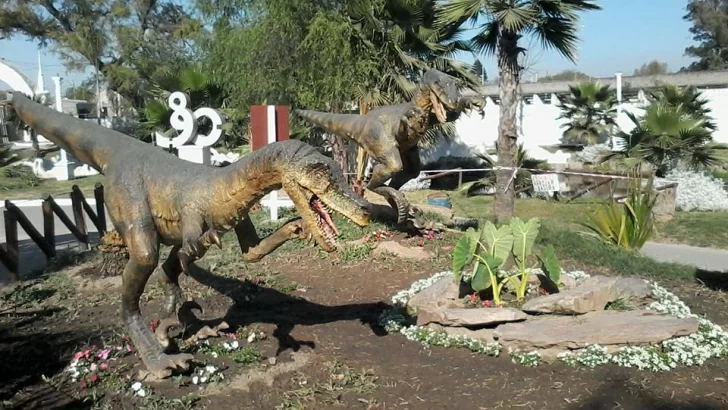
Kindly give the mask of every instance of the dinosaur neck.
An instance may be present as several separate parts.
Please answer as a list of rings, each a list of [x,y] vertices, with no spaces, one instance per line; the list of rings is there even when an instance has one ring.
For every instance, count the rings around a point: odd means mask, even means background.
[[[211,183],[211,188],[209,212],[215,221],[223,225],[231,225],[244,216],[251,207],[263,197],[270,192],[281,188],[283,179],[288,169],[288,164],[295,158],[291,155],[290,144],[275,143],[248,154],[231,165],[216,170],[217,176]]]
[[[430,92],[430,88],[423,85],[419,85],[415,91],[412,98],[412,103],[423,110],[427,112],[431,111],[432,107],[432,104]]]

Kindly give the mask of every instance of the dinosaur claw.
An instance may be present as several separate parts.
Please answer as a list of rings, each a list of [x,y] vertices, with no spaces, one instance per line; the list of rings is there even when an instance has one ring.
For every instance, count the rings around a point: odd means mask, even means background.
[[[209,235],[211,240],[211,241],[221,249],[222,249],[222,244],[220,239],[216,231],[212,230],[211,231]]]

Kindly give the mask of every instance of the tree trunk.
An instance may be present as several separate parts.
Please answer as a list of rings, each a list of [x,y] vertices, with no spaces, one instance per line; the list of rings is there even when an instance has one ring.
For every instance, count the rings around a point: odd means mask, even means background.
[[[499,39],[498,50],[500,113],[498,132],[498,142],[497,146],[498,166],[509,168],[516,167],[517,145],[517,110],[518,106],[517,91],[519,80],[520,68],[517,60],[519,51],[517,47],[518,37],[516,33],[504,31]],[[494,214],[497,223],[506,223],[514,216],[515,181],[513,169],[504,169],[496,172],[496,190],[494,204]]]
[[[332,150],[332,155],[334,160],[338,165],[342,171],[342,172],[346,173],[350,172],[348,147],[346,141],[342,138],[333,134],[329,134],[330,141]]]

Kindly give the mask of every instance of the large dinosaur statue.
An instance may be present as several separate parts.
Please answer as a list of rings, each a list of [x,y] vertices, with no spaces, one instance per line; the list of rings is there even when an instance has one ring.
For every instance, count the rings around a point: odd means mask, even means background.
[[[139,301],[148,279],[158,265],[160,244],[173,246],[168,259],[164,262],[162,280],[166,292],[165,313],[175,317],[182,301],[182,292],[178,280],[180,273],[185,272],[189,263],[202,257],[212,244],[222,246],[218,236],[234,228],[245,261],[257,261],[290,239],[313,239],[325,251],[335,251],[337,229],[330,217],[330,210],[334,210],[363,227],[369,223],[369,204],[351,190],[336,164],[307,144],[294,140],[272,144],[246,156],[230,166],[219,168],[190,163],[162,150],[123,134],[49,109],[16,92],[12,94],[10,101],[20,119],[44,136],[105,176],[105,200],[110,219],[126,245],[130,257],[123,273],[121,317],[148,371],[158,378],[169,377],[175,369],[187,369],[193,356],[188,354],[166,354],[163,349],[171,345],[167,334],[155,337],[142,318]],[[249,208],[270,191],[283,188],[288,194],[302,219],[290,221],[266,238],[260,239],[248,215]]]
[[[461,96],[454,78],[433,68],[424,74],[410,102],[376,108],[365,115],[329,113],[306,110],[293,110],[298,116],[336,135],[350,139],[363,148],[368,156],[376,161],[367,189],[383,196],[397,209],[398,224],[404,222],[410,211],[409,205],[402,193],[397,190],[406,183],[419,175],[421,168],[418,144],[428,129],[439,123],[455,121],[463,111],[478,108],[482,116],[485,101],[482,97]],[[389,186],[383,185],[391,178]]]

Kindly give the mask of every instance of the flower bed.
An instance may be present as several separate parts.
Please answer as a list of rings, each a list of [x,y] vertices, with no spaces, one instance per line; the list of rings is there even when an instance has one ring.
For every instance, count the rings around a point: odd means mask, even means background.
[[[710,359],[728,355],[728,333],[711,321],[697,316],[675,295],[651,281],[652,297],[655,301],[648,305],[646,309],[654,312],[666,314],[678,318],[695,318],[699,323],[698,331],[686,336],[673,338],[656,344],[622,346],[612,353],[597,343],[575,351],[564,352],[558,355],[558,360],[567,365],[593,368],[608,363],[612,363],[625,367],[632,367],[654,371],[666,371],[681,366],[690,366],[701,365]],[[383,312],[379,319],[382,326],[390,333],[402,333],[408,340],[419,341],[423,346],[464,347],[476,352],[497,357],[504,348],[498,341],[487,343],[460,335],[454,336],[444,332],[413,324],[413,318],[407,314],[407,303],[414,296],[446,277],[452,276],[454,272],[446,271],[435,274],[429,278],[416,281],[407,289],[399,292],[392,297],[393,308]],[[536,366],[542,362],[539,351],[509,351],[513,362],[529,366]],[[590,276],[582,271],[563,273],[576,281],[584,280]]]

